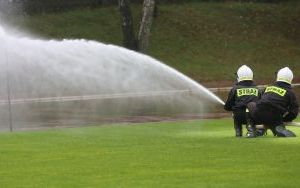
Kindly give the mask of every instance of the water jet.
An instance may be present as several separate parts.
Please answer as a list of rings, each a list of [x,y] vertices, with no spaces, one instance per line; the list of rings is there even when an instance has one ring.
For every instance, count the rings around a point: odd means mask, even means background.
[[[107,115],[114,116],[119,116],[153,114],[192,113],[200,113],[211,104],[224,104],[224,102],[206,88],[174,69],[151,57],[124,48],[95,41],[81,40],[43,40],[35,38],[15,36],[7,32],[5,28],[0,26],[1,67],[7,67],[0,70],[0,116],[3,121],[1,127],[5,127],[9,120],[5,106],[12,105],[11,111],[13,124],[18,128],[35,125],[40,126],[46,123],[57,122],[61,124],[79,124],[98,123],[99,118]],[[7,81],[10,87],[5,87]]]

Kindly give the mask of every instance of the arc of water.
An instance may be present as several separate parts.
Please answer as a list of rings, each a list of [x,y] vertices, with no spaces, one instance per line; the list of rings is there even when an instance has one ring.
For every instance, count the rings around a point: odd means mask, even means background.
[[[225,105],[224,101],[217,96],[213,93],[207,88],[198,83],[194,80],[192,79],[180,72],[175,69],[164,64],[162,64],[160,65],[168,69],[172,72],[177,75],[183,79],[188,81],[189,82],[200,92],[204,92],[204,94],[206,94],[215,100],[222,105]]]
[[[119,66],[121,67],[116,67],[114,71],[123,69],[125,65],[132,65],[137,67],[137,68],[141,67],[140,64],[134,64],[131,62],[142,60],[140,61],[145,61],[145,66],[153,66],[157,68],[156,72],[161,71],[167,72],[168,74],[178,78],[186,84],[183,88],[188,88],[196,93],[198,91],[199,94],[208,96],[223,105],[224,103],[220,98],[215,95],[205,87],[171,67],[160,62],[148,56],[140,54],[112,45],[105,45],[94,41],[76,40],[52,41],[45,41],[36,39],[24,38],[20,40],[17,38],[4,32],[0,26],[0,33],[3,38],[8,38],[14,42],[20,42],[20,45],[25,45],[27,48],[32,46],[35,48],[40,47],[40,45],[46,46],[45,47],[43,52],[48,52],[50,48],[56,48],[60,49],[69,47],[70,45],[75,46],[73,50],[66,51],[72,54],[66,54],[65,57],[74,55],[73,52],[79,50],[84,52],[81,47],[89,47],[90,51],[85,51],[95,54],[97,49],[99,52],[103,51],[107,51],[108,54],[112,51],[122,54],[119,59],[112,57],[104,57],[103,56],[103,52],[94,57],[95,58],[102,57],[106,59],[104,61],[110,62],[111,60],[116,61],[122,60],[127,58],[131,58],[131,56],[137,56],[133,58],[128,60],[124,63],[110,63],[109,65],[113,64],[113,66]],[[67,63],[57,63],[55,60],[50,62],[57,66],[50,70],[57,71],[51,76],[55,79],[58,75],[62,79],[68,79],[68,84],[76,84],[64,74],[61,71],[62,69],[73,75],[70,68]],[[46,102],[48,97],[43,97],[38,100],[33,96],[23,101],[36,101],[41,100]],[[22,74],[25,71],[21,71],[23,64],[26,70],[31,70],[30,67],[25,67],[26,63],[14,65],[18,70],[20,66],[21,67],[19,71]],[[94,75],[85,75],[88,73],[84,71],[80,73],[88,78],[92,78],[94,76],[93,80],[97,80],[99,78]],[[36,64],[32,64],[35,66],[44,68],[45,66],[41,63]],[[50,53],[57,57],[61,55],[61,53]],[[162,87],[159,89],[177,89],[170,87]],[[147,83],[142,81],[142,84],[137,84],[136,87],[143,87],[143,83]],[[83,58],[84,53],[81,52],[78,58]],[[115,73],[113,74],[109,74],[109,76],[116,75],[119,73]],[[32,80],[29,76],[24,78],[29,78],[29,82]],[[77,70],[81,70],[81,67],[77,67],[76,71]],[[84,67],[87,63],[81,63]],[[96,62],[91,62],[91,64],[96,64]],[[37,86],[34,91],[38,91]],[[19,100],[14,99],[14,103]],[[76,100],[80,98],[75,96]],[[50,99],[56,101],[56,98]],[[144,71],[145,67],[140,70]],[[149,89],[148,92],[154,91]],[[101,68],[105,68],[108,64]],[[155,69],[151,71],[155,73]],[[159,83],[159,79],[155,82]],[[63,98],[64,100],[68,100],[67,98]],[[33,54],[30,51],[29,55]],[[94,74],[94,71],[89,71]],[[156,73],[151,78],[156,76]],[[133,74],[133,71],[129,72]],[[175,81],[173,84],[176,85]],[[7,85],[9,86],[9,81]],[[36,62],[40,62],[40,60]],[[133,68],[130,69],[134,70]],[[129,85],[128,83],[125,84]]]

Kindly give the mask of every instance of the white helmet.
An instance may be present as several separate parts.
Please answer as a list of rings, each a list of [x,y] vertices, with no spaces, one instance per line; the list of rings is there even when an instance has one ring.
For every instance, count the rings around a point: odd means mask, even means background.
[[[249,66],[244,65],[242,66],[238,69],[237,73],[238,79],[237,77],[238,82],[246,80],[253,80],[253,73],[251,69],[252,68],[247,67]]]
[[[293,72],[287,67],[280,69],[277,74],[277,78],[276,81],[279,81],[284,82],[290,84],[291,84],[293,79]]]

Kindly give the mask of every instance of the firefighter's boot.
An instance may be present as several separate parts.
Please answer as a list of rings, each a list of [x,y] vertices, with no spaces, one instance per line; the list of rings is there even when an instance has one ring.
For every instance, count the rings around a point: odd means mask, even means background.
[[[234,124],[235,134],[236,137],[242,137],[243,134],[242,129],[242,125],[240,124]]]
[[[253,125],[249,124],[247,126],[247,132],[246,137],[249,138],[255,138],[257,136],[256,129]]]
[[[273,133],[275,132],[274,136],[275,135],[279,137],[296,137],[295,133],[294,133],[291,131],[286,129],[284,125],[278,125],[280,126],[275,126],[274,130],[273,131],[272,129]]]

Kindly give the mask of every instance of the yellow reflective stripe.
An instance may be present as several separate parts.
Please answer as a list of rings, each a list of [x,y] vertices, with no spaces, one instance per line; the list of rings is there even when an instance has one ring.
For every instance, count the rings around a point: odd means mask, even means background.
[[[238,97],[245,96],[253,95],[254,96],[258,96],[258,89],[256,88],[240,88],[242,89],[237,89],[237,95]]]
[[[287,91],[284,89],[274,86],[270,86],[266,88],[265,93],[270,92],[275,93],[281,96],[284,96],[285,95]]]

